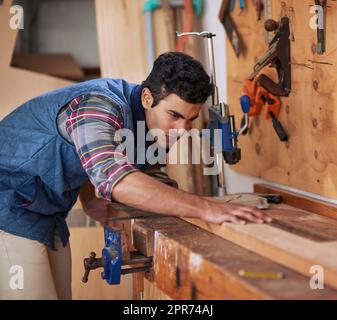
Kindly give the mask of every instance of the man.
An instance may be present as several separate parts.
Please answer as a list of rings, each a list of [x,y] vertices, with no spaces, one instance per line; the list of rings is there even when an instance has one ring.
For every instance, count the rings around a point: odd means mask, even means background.
[[[96,216],[103,201],[116,201],[142,210],[182,217],[199,218],[211,223],[219,224],[224,222],[243,223],[249,222],[262,223],[272,220],[255,208],[241,205],[220,203],[173,188],[158,181],[142,172],[148,166],[148,162],[133,164],[121,150],[122,140],[118,135],[122,128],[136,133],[136,126],[143,123],[146,131],[160,129],[161,134],[156,136],[155,142],[158,147],[168,149],[171,131],[177,132],[178,137],[191,128],[192,121],[197,118],[210,92],[210,79],[199,62],[184,53],[165,53],[156,60],[149,76],[141,85],[131,84],[123,80],[99,79],[80,83],[39,96],[23,104],[0,122],[0,298],[63,299],[71,299],[71,273],[70,250],[68,241],[69,233],[65,220],[68,213],[76,201],[81,187],[89,180],[100,199],[90,195],[90,188],[86,187],[81,197],[87,214],[95,212],[96,219],[103,221],[106,217]],[[14,265],[22,268],[24,279],[22,287],[14,289],[11,280]]]

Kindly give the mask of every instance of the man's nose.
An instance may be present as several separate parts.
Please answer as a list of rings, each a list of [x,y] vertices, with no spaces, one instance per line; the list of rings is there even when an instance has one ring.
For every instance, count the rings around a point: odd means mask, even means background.
[[[177,124],[176,129],[182,132],[182,134],[186,131],[191,129],[191,126],[189,122],[187,121],[181,121]]]

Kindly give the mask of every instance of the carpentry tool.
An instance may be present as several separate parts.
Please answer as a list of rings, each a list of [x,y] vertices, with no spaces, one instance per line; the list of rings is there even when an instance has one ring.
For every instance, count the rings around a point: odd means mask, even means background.
[[[152,257],[146,257],[137,251],[130,252],[130,259],[126,260],[122,260],[122,250],[121,231],[116,229],[106,227],[104,228],[105,246],[102,251],[102,257],[96,258],[96,252],[91,252],[89,257],[84,259],[84,264],[85,272],[81,282],[87,283],[90,271],[99,268],[103,268],[104,271],[101,274],[102,279],[106,280],[108,284],[120,284],[121,275],[129,274],[130,273],[145,272],[149,271],[152,266]],[[123,265],[142,265],[134,268],[122,268]]]
[[[246,47],[244,43],[242,38],[238,32],[238,30],[233,21],[230,14],[230,0],[224,0],[220,9],[219,15],[219,19],[223,26],[224,26],[227,36],[236,55],[238,58],[240,54],[246,50]]]
[[[115,225],[111,227],[105,226],[104,231],[105,246],[102,251],[102,257],[96,258],[96,252],[91,252],[88,258],[84,258],[84,266],[85,272],[81,282],[87,283],[90,271],[99,268],[104,268],[101,277],[109,284],[120,284],[121,275],[142,272],[148,272],[152,266],[152,257],[147,257],[136,250],[130,251],[128,245],[122,235],[123,230]],[[120,222],[137,219],[158,218],[168,217],[168,215],[164,215],[151,213],[132,208],[122,204],[112,204],[113,208],[115,212],[121,212],[121,215],[117,215],[109,218],[109,222]],[[175,180],[170,179],[164,172],[148,172],[149,175],[164,183],[174,187],[178,186]],[[123,266],[135,266],[130,268],[123,268]],[[126,253],[124,257],[123,252]]]
[[[151,71],[153,64],[155,60],[154,35],[153,28],[153,21],[152,16],[154,11],[162,7],[164,0],[147,0],[143,6],[143,10],[145,21],[146,38],[147,48],[147,53],[148,69]],[[202,10],[202,0],[190,0],[192,3],[194,12],[197,17],[200,17]],[[180,8],[184,8],[185,4],[185,0],[168,0],[171,7],[175,9]],[[189,21],[191,20],[189,14]],[[193,16],[192,19],[193,21]]]
[[[207,31],[199,32],[177,33],[177,37],[194,35],[197,36],[201,36],[207,39],[208,45],[208,54],[210,75],[212,90],[212,105],[209,109],[209,120],[207,128],[210,133],[211,149],[215,158],[215,164],[218,169],[217,182],[215,194],[217,196],[221,196],[225,194],[224,161],[230,165],[235,164],[241,159],[241,151],[237,144],[237,137],[246,129],[242,127],[239,132],[236,131],[235,126],[235,117],[230,115],[229,106],[224,103],[220,103],[218,89],[216,79],[215,65],[213,39],[216,35]],[[215,138],[216,131],[221,132],[221,147],[215,144],[216,139]],[[244,114],[248,114],[250,108],[249,104],[242,105],[242,110]]]
[[[254,70],[248,78],[244,79],[243,91],[250,101],[251,107],[248,116],[257,116],[261,113],[261,108],[266,105],[265,115],[265,119],[271,119],[275,130],[278,136],[281,141],[287,141],[288,137],[282,125],[277,119],[279,115],[281,103],[279,96],[288,96],[291,91],[291,72],[290,49],[290,40],[289,17],[283,17],[279,23],[273,20],[267,20],[265,24],[267,30],[275,29],[276,33],[269,45],[268,51],[255,63]],[[278,76],[279,83],[276,83],[266,75],[262,74],[258,75],[266,66],[270,66],[276,68]],[[242,126],[247,128],[244,118],[241,122]],[[246,128],[242,134],[248,133]]]
[[[252,72],[248,78],[249,81],[253,81],[254,79],[265,67],[270,66],[276,68],[278,76],[279,84],[266,77],[260,80],[261,85],[272,94],[278,96],[288,96],[291,91],[291,77],[290,42],[289,37],[290,33],[289,28],[289,21],[288,17],[283,17],[278,25],[277,33],[276,34],[270,43],[267,51],[256,63]]]
[[[249,116],[258,116],[260,113],[263,106],[265,106],[265,119],[272,119],[273,127],[278,136],[281,141],[288,141],[288,136],[283,127],[281,123],[277,118],[279,116],[281,103],[279,97],[272,94],[261,85],[263,82],[263,79],[269,79],[264,81],[272,81],[266,75],[261,75],[255,78],[252,82],[247,79],[244,79],[244,85],[243,90],[245,95],[240,98],[243,99],[244,97],[250,102],[250,107]],[[247,123],[246,117],[242,121],[242,126]],[[246,128],[243,133],[244,134],[248,133]]]
[[[317,54],[324,54],[326,48],[325,39],[325,34],[326,14],[327,0],[315,0],[315,5],[320,7],[322,9],[320,10],[316,10],[317,18],[317,43],[316,50]]]
[[[264,7],[264,3],[263,5],[262,0],[252,0],[253,4],[254,4],[256,9],[257,19],[259,22],[261,19],[262,11]]]

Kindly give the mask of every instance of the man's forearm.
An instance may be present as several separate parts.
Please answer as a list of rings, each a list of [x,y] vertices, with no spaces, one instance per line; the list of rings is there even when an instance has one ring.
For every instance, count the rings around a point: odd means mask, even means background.
[[[125,177],[124,179],[115,186],[112,192],[113,199],[124,204],[141,210],[183,217],[185,216],[197,218],[201,217],[203,208],[205,205],[205,200],[198,196],[176,189],[158,181],[154,178],[141,172],[134,172]]]

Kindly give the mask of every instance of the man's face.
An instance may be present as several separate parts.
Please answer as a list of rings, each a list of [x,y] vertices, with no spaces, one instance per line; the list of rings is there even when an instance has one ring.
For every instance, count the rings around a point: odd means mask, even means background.
[[[158,132],[154,131],[154,134],[157,144],[161,147],[169,149],[184,133],[192,128],[192,121],[198,117],[203,104],[194,104],[186,102],[175,94],[170,94],[159,102],[156,106],[152,108],[153,97],[149,89],[144,88],[142,92],[142,103],[145,110],[146,121],[149,130],[160,129]]]

